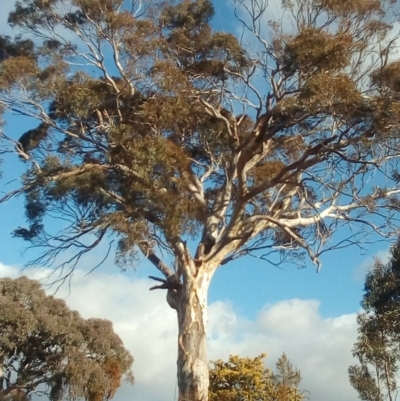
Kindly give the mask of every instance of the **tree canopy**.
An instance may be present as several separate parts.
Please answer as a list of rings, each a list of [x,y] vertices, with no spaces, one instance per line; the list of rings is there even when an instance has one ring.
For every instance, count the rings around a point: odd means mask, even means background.
[[[302,401],[304,398],[304,391],[300,391],[298,387],[301,381],[300,371],[293,367],[285,354],[280,357],[276,364],[276,374],[264,366],[264,360],[267,354],[262,354],[254,358],[245,358],[234,355],[230,356],[227,362],[220,360],[212,362],[210,370],[210,390],[209,401]]]
[[[46,395],[51,401],[72,400],[84,399],[88,401],[105,401],[111,399],[121,384],[122,379],[133,382],[131,367],[133,359],[129,352],[125,349],[121,340],[115,333],[111,321],[99,319],[83,319],[78,312],[70,310],[63,300],[46,295],[39,282],[23,277],[16,279],[0,278],[0,400],[7,401],[28,400],[32,394]]]
[[[11,26],[25,33],[24,39],[1,38],[0,106],[15,113],[33,117],[38,125],[16,138],[3,135],[3,152],[14,151],[28,164],[22,187],[5,195],[3,201],[18,194],[26,194],[26,214],[31,226],[15,230],[15,234],[49,249],[43,262],[49,261],[62,250],[75,248],[78,256],[97,245],[109,230],[118,235],[117,261],[124,265],[139,248],[147,252],[156,246],[166,246],[182,261],[186,252],[183,239],[200,238],[194,258],[217,265],[258,250],[280,248],[294,251],[305,250],[315,263],[324,250],[337,227],[349,223],[365,226],[363,231],[354,230],[340,246],[358,242],[368,228],[385,236],[397,231],[397,132],[400,113],[397,76],[400,64],[390,60],[397,39],[387,18],[395,2],[372,0],[354,3],[351,7],[335,1],[299,0],[295,2],[282,1],[282,13],[296,25],[287,32],[278,22],[262,25],[267,2],[236,2],[238,16],[248,34],[254,34],[253,51],[231,34],[215,31],[210,24],[215,9],[209,0],[183,1],[176,4],[132,1],[131,8],[120,0],[98,2],[77,0],[67,2],[31,0],[17,3],[8,20]],[[42,218],[51,213],[67,220],[63,235],[55,236],[47,232]],[[378,169],[386,184],[365,185],[368,176]]]
[[[370,234],[390,238],[399,234],[399,184],[400,62],[395,58],[398,36],[398,0],[282,0],[276,10],[269,9],[269,0],[234,0],[232,5],[237,24],[232,31],[241,35],[216,30],[212,22],[215,11],[212,0],[151,1],[129,0],[18,0],[8,19],[18,36],[0,40],[0,105],[6,120],[12,113],[33,118],[33,125],[18,134],[2,129],[0,152],[14,154],[27,166],[24,175],[17,177],[19,185],[0,198],[0,203],[23,195],[28,226],[16,228],[15,233],[44,252],[31,263],[62,267],[64,275],[71,274],[81,257],[103,243],[117,239],[116,262],[127,267],[142,254],[163,274],[155,288],[167,289],[167,303],[178,312],[178,379],[181,399],[208,400],[208,376],[206,345],[207,288],[217,267],[248,254],[272,264],[291,262],[303,264],[305,255],[319,267],[322,253],[371,240]],[[113,245],[103,247],[107,256]]]
[[[400,307],[399,303],[400,295],[400,239],[391,251],[391,259],[385,264],[378,258],[371,270],[366,277],[362,305],[364,312],[358,314],[359,336],[352,352],[360,364],[349,367],[350,382],[358,392],[361,399],[367,401],[395,401],[399,389],[398,376],[400,357],[400,323],[399,319]]]

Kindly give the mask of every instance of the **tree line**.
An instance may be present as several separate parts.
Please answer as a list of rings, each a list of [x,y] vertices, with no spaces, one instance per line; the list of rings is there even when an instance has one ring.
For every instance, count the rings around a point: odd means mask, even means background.
[[[71,400],[100,401],[107,401],[113,398],[123,381],[133,384],[132,356],[124,347],[122,341],[114,331],[110,321],[102,319],[83,319],[77,311],[70,310],[63,300],[47,295],[39,282],[25,277],[14,279],[0,277],[0,401],[29,401],[33,395],[45,397],[51,401]],[[276,364],[276,374],[263,366],[266,353],[254,358],[231,356],[227,362],[219,360],[211,363],[210,374],[210,400],[217,401],[262,400],[279,401],[300,401],[303,393],[297,388],[301,380],[300,372],[292,366],[284,353]]]
[[[122,341],[114,332],[110,321],[99,319],[82,319],[78,312],[70,310],[63,300],[45,294],[39,282],[23,277],[16,279],[0,278],[0,401],[28,401],[33,394],[45,396],[51,401],[83,399],[87,401],[107,401],[113,398],[123,380],[133,384],[132,356],[124,347]],[[396,401],[399,388],[400,346],[400,239],[391,250],[391,259],[385,264],[378,258],[366,275],[362,309],[357,318],[359,335],[353,349],[353,355],[357,363],[349,367],[349,379],[362,401]],[[274,371],[265,367],[265,353],[253,358],[231,355],[227,361],[218,360],[210,362],[210,375],[209,400],[214,401],[302,401],[308,397],[308,392],[300,387],[301,374],[284,353],[278,360]]]

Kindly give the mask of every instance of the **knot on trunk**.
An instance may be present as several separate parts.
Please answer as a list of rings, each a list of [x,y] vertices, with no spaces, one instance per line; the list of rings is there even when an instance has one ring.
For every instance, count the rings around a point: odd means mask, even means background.
[[[151,287],[150,290],[161,289],[167,289],[167,301],[169,305],[172,309],[177,309],[177,302],[178,294],[180,290],[182,285],[178,276],[176,274],[169,276],[165,279],[160,278],[153,276],[149,276],[149,278],[162,283],[162,284]]]

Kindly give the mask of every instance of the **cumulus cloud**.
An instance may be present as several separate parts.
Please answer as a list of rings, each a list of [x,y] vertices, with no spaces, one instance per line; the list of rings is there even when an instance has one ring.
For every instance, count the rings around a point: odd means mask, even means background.
[[[356,315],[352,314],[331,318],[322,318],[319,312],[319,301],[313,300],[290,299],[265,307],[258,315],[254,322],[238,318],[229,305],[222,307],[222,303],[212,304],[210,308],[210,320],[211,330],[216,337],[210,339],[210,357],[226,358],[231,353],[242,355],[256,356],[265,350],[268,354],[269,367],[272,367],[281,354],[285,352],[293,363],[300,369],[303,377],[302,387],[310,392],[310,400],[337,400],[348,401],[356,399],[356,393],[350,386],[347,375],[348,366],[355,362],[352,358],[351,351],[357,335]],[[216,329],[221,328],[221,324],[225,330],[218,336]]]
[[[265,306],[253,320],[238,314],[230,303],[220,301],[212,303],[209,308],[209,356],[211,360],[226,359],[231,354],[254,357],[262,352],[268,352],[268,366],[272,367],[283,351],[301,371],[303,378],[302,387],[310,392],[310,401],[329,400],[353,401],[357,395],[348,383],[347,368],[352,362],[351,349],[355,341],[357,329],[355,313],[331,318],[323,318],[319,311],[319,302],[315,300],[292,299]],[[70,307],[79,311],[84,318],[99,317],[112,320],[115,329],[135,358],[134,366],[135,386],[123,385],[115,398],[116,401],[130,399],[145,401],[176,400],[176,339],[177,333],[175,312],[166,305],[164,292],[160,291],[149,292],[150,281],[121,274],[108,274],[96,272],[86,276],[78,270],[69,288],[66,284],[58,290],[57,296],[65,299]],[[16,277],[21,274],[18,269],[0,264],[0,276]],[[24,274],[37,279],[46,275],[46,270],[26,270]],[[48,292],[53,293],[55,288],[49,288]]]

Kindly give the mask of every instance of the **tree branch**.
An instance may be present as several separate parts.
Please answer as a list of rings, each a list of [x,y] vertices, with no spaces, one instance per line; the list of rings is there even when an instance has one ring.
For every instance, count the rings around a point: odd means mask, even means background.
[[[150,247],[149,247],[148,242],[142,242],[138,243],[139,248],[147,259],[168,279],[166,280],[174,280],[178,279],[179,280],[174,271],[167,266],[155,253]]]

